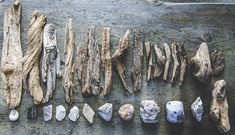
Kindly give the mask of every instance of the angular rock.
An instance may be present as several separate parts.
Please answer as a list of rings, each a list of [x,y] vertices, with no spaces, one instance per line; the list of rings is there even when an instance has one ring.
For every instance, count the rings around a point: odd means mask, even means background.
[[[18,120],[19,116],[19,114],[17,110],[11,110],[9,115],[9,119],[10,121],[14,121]]]
[[[52,105],[47,105],[49,106],[45,106],[43,107],[44,121],[50,121],[52,118]]]
[[[140,107],[140,114],[141,120],[145,123],[157,123],[157,118],[160,111],[160,109],[155,101],[151,100],[143,100],[142,102],[141,100]]]
[[[34,119],[38,118],[37,117],[37,107],[33,106],[31,107],[30,107],[26,110],[28,110],[27,113],[27,117],[29,120]]]
[[[98,108],[98,113],[102,119],[104,119],[106,121],[110,121],[112,117],[113,109],[113,105],[110,103],[105,103],[105,104]]]
[[[64,119],[66,115],[66,110],[63,105],[59,105],[57,106],[56,107],[56,118],[58,121],[62,121]]]
[[[79,119],[79,108],[77,106],[73,106],[70,110],[70,112],[68,116],[69,119],[74,122],[77,121],[78,117]]]
[[[166,111],[167,116],[167,120],[172,123],[182,123],[185,117],[184,112],[183,103],[180,101],[169,101],[166,105],[166,109],[167,113]]]
[[[119,110],[119,114],[122,120],[127,121],[131,120],[133,118],[134,114],[134,108],[132,104],[125,104],[121,106]]]
[[[191,110],[193,115],[198,122],[200,122],[202,117],[203,111],[203,105],[202,101],[200,97],[199,97],[192,103],[191,108]]]
[[[95,112],[93,110],[90,106],[89,104],[85,103],[83,109],[83,114],[86,119],[87,119],[89,123],[93,123],[94,121]]]

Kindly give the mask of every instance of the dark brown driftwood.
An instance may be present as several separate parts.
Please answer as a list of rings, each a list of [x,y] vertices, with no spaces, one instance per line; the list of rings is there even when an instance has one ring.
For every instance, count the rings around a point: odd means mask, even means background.
[[[143,54],[143,33],[140,31],[135,30],[134,35],[134,47],[133,58],[132,73],[133,85],[134,91],[138,91],[141,90],[142,86],[142,76]]]
[[[65,67],[63,72],[62,82],[65,93],[65,96],[67,103],[72,104],[74,101],[74,80],[73,76],[74,72],[73,73],[74,64],[73,59],[74,55],[75,41],[75,33],[72,26],[72,18],[68,18],[66,27],[65,44],[64,50],[65,58]]]
[[[43,56],[41,69],[42,73],[42,78],[43,82],[46,82],[47,87],[46,94],[44,98],[44,101],[47,102],[49,101],[49,98],[51,98],[53,93],[54,90],[55,92],[56,78],[56,74],[57,76],[57,77],[61,77],[60,58],[60,54],[59,50],[57,46],[57,42],[55,26],[52,24],[48,24],[44,27],[43,50]]]
[[[117,49],[112,56],[112,59],[114,59],[118,73],[123,85],[125,90],[131,94],[133,93],[132,89],[127,85],[127,81],[125,73],[125,67],[122,60],[123,60],[123,56],[127,50],[129,46],[129,35],[130,31],[128,29],[127,31],[123,37],[121,38],[120,39],[118,44],[118,48]]]
[[[42,49],[43,40],[43,29],[46,23],[46,16],[40,14],[36,11],[32,13],[30,25],[28,32],[28,46],[26,54],[23,59],[23,72],[24,76],[23,79],[25,88],[28,89],[28,90],[33,97],[34,99],[34,104],[40,104],[43,100],[43,91],[40,85],[39,66],[40,57]],[[28,77],[28,81],[27,83],[27,79]]]
[[[211,61],[213,73],[213,75],[218,75],[223,71],[224,67],[224,61],[225,63],[224,57],[222,53],[223,52],[220,52],[216,50],[215,50],[211,53],[210,58],[211,56]]]
[[[4,94],[5,99],[7,104],[9,108],[13,109],[19,106],[20,102],[21,102],[22,88],[22,80],[23,76],[22,69],[22,60],[23,56],[21,46],[20,24],[21,22],[21,8],[20,1],[16,0],[14,4],[9,8],[5,11],[4,18],[4,35],[3,40],[2,61],[2,75]]]
[[[165,42],[164,44],[164,48],[165,52],[166,60],[164,71],[163,78],[165,80],[167,80],[168,72],[171,61],[171,52],[169,47]]]
[[[179,44],[178,48],[180,63],[180,70],[179,85],[181,86],[183,85],[185,78],[185,76],[187,68],[187,53],[184,47],[184,44],[182,43],[180,44]]]
[[[172,54],[173,62],[173,71],[171,81],[172,84],[174,84],[177,78],[178,74],[179,65],[178,58],[178,44],[174,43],[171,45]]]
[[[155,59],[156,63],[155,61],[154,73],[153,74],[154,78],[159,77],[160,77],[161,73],[162,74],[164,67],[165,61],[165,57],[161,50],[158,46],[157,43],[155,46],[154,44],[154,49],[156,60]]]
[[[102,49],[101,54],[102,60],[104,71],[105,76],[104,77],[104,89],[103,93],[104,95],[108,95],[111,89],[112,83],[112,60],[110,52],[110,27],[104,27],[103,32]]]
[[[216,122],[217,122],[217,126],[218,130],[222,133],[225,133],[229,131],[230,129],[230,124],[229,120],[228,111],[229,108],[226,96],[226,91],[225,93],[226,87],[226,82],[224,80],[220,80],[216,82],[215,81],[214,87],[212,91],[212,100],[210,110],[210,115],[212,119]]]

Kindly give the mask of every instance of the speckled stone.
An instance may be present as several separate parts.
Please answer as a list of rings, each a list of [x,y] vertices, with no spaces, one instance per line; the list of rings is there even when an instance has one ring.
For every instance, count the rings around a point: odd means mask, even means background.
[[[52,107],[54,106],[50,105],[45,106],[43,107],[44,121],[50,121],[52,118]]]
[[[68,116],[69,119],[74,122],[77,121],[78,117],[79,119],[79,108],[77,106],[73,106],[70,110],[70,112]]]
[[[110,121],[112,117],[113,109],[113,105],[110,103],[105,103],[105,104],[98,108],[98,113],[102,119],[104,119],[106,121]]]
[[[134,112],[134,108],[132,104],[125,104],[121,106],[119,110],[119,114],[122,120],[127,121],[131,120],[132,118],[133,120]]]
[[[56,107],[56,118],[58,121],[62,121],[64,119],[66,115],[66,110],[63,105],[59,105],[57,106]]]
[[[19,114],[17,110],[11,110],[9,115],[9,119],[10,121],[14,121],[18,120],[19,116]]]
[[[155,101],[151,100],[143,100],[142,102],[141,100],[140,107],[140,114],[141,120],[145,123],[157,123],[157,117],[160,111],[160,109]]]
[[[191,108],[191,110],[193,115],[196,120],[196,121],[200,122],[202,118],[203,112],[203,103],[200,97],[199,97],[192,103]]]
[[[167,114],[166,116],[168,121],[172,123],[181,123],[183,122],[185,117],[184,113],[184,109],[183,104],[181,101],[169,101],[166,105],[166,114]]]
[[[85,118],[86,118],[89,123],[93,123],[94,121],[95,112],[93,110],[90,106],[89,104],[85,103],[83,109],[83,114]]]

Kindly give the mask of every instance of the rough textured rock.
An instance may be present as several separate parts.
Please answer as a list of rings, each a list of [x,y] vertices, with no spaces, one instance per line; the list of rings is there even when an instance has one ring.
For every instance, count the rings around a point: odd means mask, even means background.
[[[140,114],[141,120],[145,123],[157,123],[158,120],[157,119],[159,112],[160,114],[160,109],[155,101],[151,100],[143,100],[142,102],[141,100],[140,107]]]
[[[83,114],[85,118],[86,118],[89,123],[93,123],[94,121],[95,112],[93,110],[90,106],[90,104],[89,106],[86,102],[83,107]]]
[[[184,47],[184,44],[182,43],[180,43],[178,49],[179,54],[180,66],[180,70],[179,81],[179,85],[182,86],[184,82],[186,73],[187,71],[186,72],[187,68],[187,53]]]
[[[168,45],[169,44],[164,43],[164,47],[166,60],[165,65],[163,77],[163,80],[167,80],[169,67],[171,62],[171,51]]]
[[[69,115],[68,113],[68,117],[71,121],[75,121],[73,122],[77,121],[78,117],[79,119],[79,108],[77,106],[73,106],[70,110]]]
[[[37,107],[35,106],[31,106],[33,107],[28,107],[27,110],[27,117],[29,120],[34,119],[38,118],[37,117]]]
[[[66,116],[66,110],[63,105],[60,105],[56,106],[56,118],[58,121],[62,121]]]
[[[198,97],[191,105],[191,110],[193,115],[196,120],[196,121],[200,122],[202,118],[203,112],[203,103],[200,97]]]
[[[11,110],[9,115],[9,119],[10,121],[14,121],[18,120],[19,116],[19,114],[17,110]]]
[[[22,68],[22,61],[23,55],[21,47],[21,37],[20,30],[21,24],[20,26],[21,20],[21,8],[20,1],[16,0],[13,5],[5,11],[4,16],[4,27],[3,38],[2,59],[1,58],[2,66],[2,77],[3,85],[4,97],[9,108],[13,109],[19,106],[20,102],[21,102],[22,88],[22,81],[23,77]]]
[[[168,121],[172,123],[181,123],[183,122],[185,117],[184,113],[184,109],[183,104],[181,101],[169,101],[166,105],[166,116]]]
[[[113,104],[109,103],[105,103],[105,104],[98,108],[98,113],[102,119],[104,119],[106,121],[110,121],[112,118],[113,108]]]
[[[52,110],[53,108],[52,107],[54,106],[50,105],[46,105],[48,106],[44,106],[43,109],[44,121],[50,121],[52,118]]]
[[[119,114],[122,120],[127,121],[131,120],[132,118],[133,120],[134,114],[134,106],[131,104],[126,104],[122,105],[119,109]]]

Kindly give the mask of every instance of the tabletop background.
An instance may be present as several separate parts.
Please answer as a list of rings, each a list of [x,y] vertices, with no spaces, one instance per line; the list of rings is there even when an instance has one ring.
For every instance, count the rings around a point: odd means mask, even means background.
[[[206,0],[206,2],[217,2],[216,4],[208,3],[201,3],[197,4],[193,3],[167,3],[170,2],[178,2],[181,0],[165,0],[166,3],[162,2],[154,2],[150,0],[96,0],[81,0],[77,1],[63,0],[22,0],[22,20],[21,27],[22,47],[25,55],[27,47],[27,30],[29,25],[31,13],[35,10],[39,10],[47,15],[47,22],[56,24],[58,44],[61,54],[61,58],[64,62],[63,47],[64,49],[65,29],[66,19],[72,16],[76,37],[76,46],[80,46],[82,39],[90,25],[97,25],[96,34],[98,42],[101,43],[102,37],[102,28],[105,26],[111,26],[111,52],[113,53],[117,46],[119,38],[124,34],[127,29],[131,29],[130,47],[127,53],[125,61],[127,71],[128,83],[131,84],[130,72],[132,63],[133,33],[134,29],[139,29],[144,32],[145,40],[158,44],[162,47],[164,42],[171,44],[174,41],[185,43],[189,58],[193,57],[201,42],[201,36],[205,33],[209,33],[212,41],[208,42],[210,51],[217,49],[223,51],[226,62],[224,71],[217,79],[223,78],[227,83],[227,98],[230,106],[229,113],[231,128],[229,135],[235,135],[235,58],[235,6],[232,0]],[[81,90],[75,77],[76,91],[76,99],[74,105],[78,106],[80,110],[80,117],[77,122],[70,122],[67,117],[61,122],[56,121],[55,116],[55,107],[60,104],[64,105],[68,112],[72,106],[67,105],[64,97],[64,93],[60,79],[57,80],[57,88],[53,98],[48,104],[53,104],[53,119],[49,122],[44,122],[43,118],[42,109],[43,105],[38,107],[38,118],[35,120],[27,120],[27,108],[33,105],[32,99],[29,94],[23,90],[21,106],[17,109],[21,115],[17,122],[10,122],[8,115],[10,111],[6,105],[3,95],[3,91],[0,89],[0,135],[12,134],[19,135],[28,134],[32,135],[39,134],[47,135],[56,134],[60,135],[75,134],[88,134],[98,135],[113,134],[117,135],[121,134],[126,135],[149,135],[153,134],[164,135],[218,135],[216,124],[209,118],[209,111],[211,96],[211,90],[205,85],[197,81],[188,70],[184,87],[180,88],[165,82],[160,79],[149,82],[143,81],[143,87],[140,93],[137,93],[131,96],[125,96],[123,87],[115,69],[113,72],[113,84],[111,92],[107,97],[100,96],[86,98],[81,95]],[[110,102],[114,104],[114,112],[112,122],[105,122],[96,113],[94,124],[89,124],[82,115],[81,111],[84,103],[90,104],[94,110],[106,102]],[[140,119],[139,114],[139,108],[140,100],[149,99],[155,100],[161,109],[159,120],[158,124],[143,124]],[[184,104],[186,118],[184,123],[179,125],[172,125],[167,122],[165,116],[165,104],[171,100],[181,100]],[[129,122],[122,122],[118,115],[118,108],[125,103],[130,103],[134,105],[135,109],[135,115],[133,120]],[[191,114],[190,105],[200,95],[204,104],[204,114],[201,123],[197,123]],[[3,26],[3,12],[12,4],[12,0],[0,0],[0,57],[2,52]],[[144,58],[143,74],[146,79],[146,62]],[[184,0],[180,2],[202,2],[202,0]],[[0,88],[2,89],[2,79],[0,76]],[[42,85],[45,91],[45,85]]]

